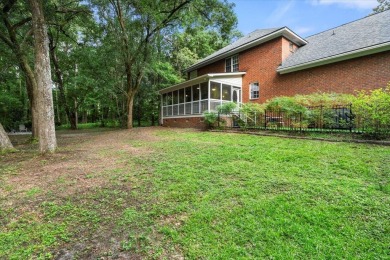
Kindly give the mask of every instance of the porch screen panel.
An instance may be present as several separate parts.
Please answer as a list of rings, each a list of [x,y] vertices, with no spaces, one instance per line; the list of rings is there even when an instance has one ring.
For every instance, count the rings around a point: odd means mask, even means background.
[[[166,94],[167,102],[168,105],[172,105],[173,104],[172,93],[171,91],[170,93],[168,93]]]
[[[191,113],[191,105],[193,104],[189,103],[186,103],[185,106],[185,113],[186,115],[190,115]]]
[[[221,101],[211,100],[210,103],[210,110],[215,111],[217,111],[217,107],[221,105]]]
[[[178,91],[174,91],[173,94],[173,104],[178,104]]]
[[[200,89],[199,85],[196,85],[192,86],[193,97],[193,101],[198,101],[200,98]]]
[[[185,114],[184,111],[184,104],[179,104],[179,115],[184,115]]]
[[[178,114],[178,109],[179,111],[178,105],[173,105],[173,116],[179,115]]]
[[[211,82],[210,83],[210,87],[211,91],[210,95],[211,99],[220,99],[221,97],[221,83]]]
[[[204,100],[202,101],[201,102],[201,113],[208,111],[208,100]]]
[[[179,92],[179,103],[184,103],[185,97],[185,89],[180,89]]]
[[[185,102],[191,102],[191,87],[187,87],[185,90]]]
[[[201,98],[202,100],[207,99],[208,99],[208,82],[204,82],[200,84],[201,94]]]
[[[164,108],[163,106],[163,116],[168,116],[168,113],[166,105]]]
[[[162,96],[162,100],[163,106],[166,106],[167,104],[167,94],[163,94]]]
[[[231,98],[231,86],[229,85],[223,84],[222,87],[222,100],[229,101],[233,100]]]
[[[200,113],[199,109],[200,111],[200,107],[199,103],[200,104],[198,100],[197,102],[193,102],[192,104],[193,112],[191,113],[195,114],[199,114]]]

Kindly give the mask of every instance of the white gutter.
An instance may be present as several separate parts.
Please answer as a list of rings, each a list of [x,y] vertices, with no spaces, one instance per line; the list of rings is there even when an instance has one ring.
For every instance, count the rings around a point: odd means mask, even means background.
[[[308,62],[284,68],[278,68],[277,71],[281,74],[285,74],[314,67],[320,66],[336,62],[355,58],[368,55],[386,51],[390,51],[390,42],[386,42],[378,45],[371,46],[364,48],[332,56],[323,58]]]
[[[230,77],[234,77],[241,76],[246,74],[246,72],[230,72],[228,73],[213,73],[202,75],[193,79],[174,85],[164,89],[158,91],[160,95],[161,94],[167,93],[175,90],[201,83],[206,81],[211,78]]]
[[[231,56],[235,54],[253,47],[281,36],[283,36],[292,41],[300,46],[307,44],[308,42],[292,31],[289,28],[285,27],[253,41],[237,47],[233,49],[216,56],[210,59],[205,60],[190,67],[185,70],[187,72],[194,70],[201,67],[222,59]]]

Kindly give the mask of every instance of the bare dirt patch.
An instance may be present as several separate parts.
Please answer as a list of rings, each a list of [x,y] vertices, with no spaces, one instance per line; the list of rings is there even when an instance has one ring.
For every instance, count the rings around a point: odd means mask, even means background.
[[[58,190],[58,185],[62,183],[62,191],[60,196],[67,196],[81,190],[87,190],[104,186],[107,182],[107,178],[102,177],[97,174],[105,171],[126,166],[125,163],[115,159],[115,153],[124,153],[131,157],[150,152],[138,147],[131,147],[131,140],[138,139],[154,141],[159,139],[152,135],[153,129],[145,129],[145,131],[135,130],[119,130],[90,135],[87,133],[66,133],[58,135],[59,143],[63,143],[55,154],[42,156],[34,154],[31,158],[25,158],[29,155],[17,154],[11,155],[11,159],[6,159],[8,163],[19,161],[19,170],[15,173],[7,178],[5,184],[14,187],[8,191],[1,190],[2,196],[8,197],[29,190],[34,187],[47,191],[51,191]],[[24,148],[19,146],[20,150]]]
[[[29,136],[13,136],[13,141],[19,151],[13,154],[8,154],[0,157],[0,206],[5,209],[12,209],[15,217],[21,216],[25,213],[41,215],[42,205],[45,201],[50,201],[61,205],[70,199],[74,203],[81,203],[101,210],[102,224],[93,232],[88,230],[88,227],[80,227],[80,238],[69,244],[62,245],[58,250],[54,250],[54,256],[59,259],[71,259],[75,257],[90,258],[103,257],[100,259],[141,259],[141,255],[137,252],[122,252],[120,242],[126,238],[127,234],[116,231],[109,219],[120,218],[124,208],[130,205],[136,206],[142,202],[131,199],[132,182],[120,183],[113,183],[111,178],[119,176],[117,180],[121,181],[120,174],[129,175],[138,170],[127,158],[147,156],[153,152],[138,145],[132,145],[140,141],[152,142],[162,140],[154,134],[159,128],[136,128],[131,130],[93,131],[88,130],[68,131],[58,131],[57,136],[59,148],[56,153],[42,156],[36,152],[37,144],[28,143]],[[119,198],[109,195],[114,191],[126,194]],[[115,198],[115,201],[109,201]],[[61,221],[62,217],[57,221]]]

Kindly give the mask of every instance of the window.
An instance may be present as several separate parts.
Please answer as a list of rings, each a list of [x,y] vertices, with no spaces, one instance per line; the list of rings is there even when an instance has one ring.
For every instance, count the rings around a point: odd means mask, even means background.
[[[225,60],[225,71],[228,72],[235,72],[239,70],[239,64],[238,55],[237,55],[230,57],[226,59]]]
[[[257,82],[255,82],[250,84],[250,99],[258,99],[259,97],[259,83]]]

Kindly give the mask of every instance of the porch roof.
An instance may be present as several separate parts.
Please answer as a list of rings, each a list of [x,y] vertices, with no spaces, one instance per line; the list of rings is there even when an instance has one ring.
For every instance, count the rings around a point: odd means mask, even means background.
[[[161,90],[159,90],[159,94],[163,94],[166,93],[180,89],[204,82],[208,81],[210,79],[234,78],[239,78],[246,74],[246,72],[230,72],[228,73],[215,73],[205,74],[195,78],[189,80],[169,87]]]

